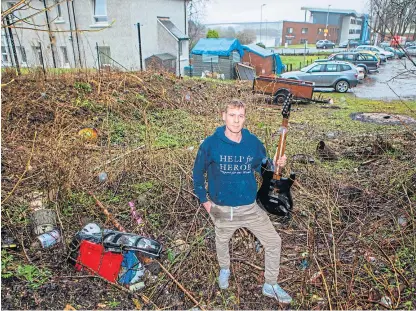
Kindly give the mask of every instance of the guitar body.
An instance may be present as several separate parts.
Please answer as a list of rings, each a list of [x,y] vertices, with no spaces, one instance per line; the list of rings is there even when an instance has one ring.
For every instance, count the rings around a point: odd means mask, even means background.
[[[261,186],[257,193],[257,203],[265,210],[269,213],[274,215],[283,216],[290,216],[293,206],[293,202],[291,194],[290,189],[295,179],[295,173],[290,174],[290,178],[281,178],[278,180],[273,178],[274,172],[269,170],[264,166],[262,166],[262,175],[263,181]]]
[[[284,178],[282,175],[282,171],[283,167],[277,165],[278,161],[284,154],[286,143],[286,138],[288,130],[288,121],[290,113],[292,94],[289,93],[287,96],[282,108],[282,114],[283,118],[280,130],[280,136],[275,157],[275,161],[274,165],[270,165],[269,161],[262,165],[262,170],[261,170],[263,181],[261,186],[257,193],[257,203],[265,210],[271,214],[281,216],[290,217],[293,206],[293,202],[290,189],[294,182],[295,178],[295,174],[291,173],[289,178]]]

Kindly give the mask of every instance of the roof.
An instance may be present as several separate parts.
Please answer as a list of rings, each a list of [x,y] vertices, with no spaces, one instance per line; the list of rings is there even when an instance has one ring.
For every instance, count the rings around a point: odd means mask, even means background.
[[[177,39],[180,40],[188,40],[189,38],[189,37],[180,31],[173,23],[169,18],[163,17],[159,17],[158,20],[164,27],[169,32]]]
[[[190,53],[194,54],[199,55],[205,54],[223,56],[229,56],[233,50],[237,50],[242,57],[244,53],[243,48],[238,39],[232,38],[201,38],[197,43]]]
[[[168,60],[173,60],[177,58],[173,55],[168,53],[162,53],[160,54],[155,54],[150,57],[154,56],[157,57],[163,61]]]
[[[262,57],[266,57],[274,55],[274,52],[272,52],[261,47],[256,44],[250,44],[248,45],[243,45],[243,50],[252,52]]]
[[[301,10],[307,10],[311,12],[333,13],[349,15],[360,16],[362,15],[358,13],[354,10],[336,9],[321,8],[307,7],[301,7]]]

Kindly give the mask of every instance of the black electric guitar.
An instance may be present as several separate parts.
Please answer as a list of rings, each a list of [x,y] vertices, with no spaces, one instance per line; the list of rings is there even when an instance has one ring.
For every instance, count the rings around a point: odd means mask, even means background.
[[[291,197],[290,189],[295,179],[295,174],[291,173],[289,178],[282,177],[282,168],[275,163],[274,164],[275,169],[273,170],[268,169],[268,163],[262,165],[262,175],[263,181],[261,186],[257,193],[257,203],[268,212],[275,215],[291,217],[290,216],[293,206],[292,195]],[[292,98],[292,94],[288,94],[282,108],[282,112],[283,118],[280,130],[280,136],[276,154],[276,160],[280,159],[284,154],[288,129],[287,130]]]

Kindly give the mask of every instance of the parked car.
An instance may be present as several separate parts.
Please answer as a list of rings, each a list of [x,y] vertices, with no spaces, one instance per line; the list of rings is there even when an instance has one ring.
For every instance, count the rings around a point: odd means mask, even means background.
[[[329,60],[340,61],[345,61],[353,64],[357,67],[363,68],[365,75],[371,71],[379,70],[378,69],[380,65],[380,60],[374,55],[364,52],[342,52],[338,53],[334,53],[328,57]]]
[[[333,49],[335,47],[335,43],[329,40],[320,40],[316,42],[316,47],[317,49],[322,48],[324,49],[331,48]]]
[[[391,47],[385,47],[384,50],[394,53],[396,57],[400,59],[404,57],[405,57],[405,53],[401,50]]]
[[[347,92],[349,88],[354,87],[358,84],[358,70],[354,65],[346,62],[332,61],[327,61],[325,62],[320,62],[314,63],[297,71],[289,72],[282,74],[282,78],[309,81],[314,82],[316,87],[332,87],[338,92],[342,93]]]
[[[416,56],[416,45],[414,46],[409,46],[407,49],[406,47],[406,52],[411,56]]]
[[[416,41],[409,41],[405,43],[405,47],[415,46],[416,45]]]
[[[361,50],[353,49],[355,50],[351,50],[351,52],[360,52],[370,54],[375,56],[380,62],[380,64],[387,61],[387,59],[385,55],[381,55],[377,52],[372,51],[368,50]]]
[[[390,41],[384,41],[379,44],[379,45],[381,48],[390,47]]]
[[[340,43],[339,44],[339,48],[355,48],[361,44],[358,41],[354,40],[347,40],[345,41],[344,41]]]
[[[379,47],[368,45],[361,45],[359,46],[355,49],[359,51],[362,50],[373,51],[378,53],[382,56],[384,56],[388,59],[393,59],[394,57],[394,53],[393,53],[386,51]]]

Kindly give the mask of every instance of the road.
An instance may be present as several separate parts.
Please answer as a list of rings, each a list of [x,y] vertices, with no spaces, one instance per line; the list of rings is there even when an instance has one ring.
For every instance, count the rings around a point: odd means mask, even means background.
[[[303,54],[305,51],[305,49],[301,48],[294,48],[296,49],[290,48],[277,48],[273,50],[275,52],[282,55],[287,54]],[[344,48],[324,49],[318,49],[314,47],[310,47],[306,49],[306,53],[312,54],[310,53],[329,52],[339,52],[346,51],[346,49]]]
[[[401,98],[404,99],[416,100],[416,67],[407,59],[405,58],[401,60],[396,59],[389,61],[384,65],[382,65],[378,73],[371,74],[360,84],[355,88],[351,90],[357,97],[373,99],[380,99],[393,100]],[[412,59],[416,64],[416,56]]]

